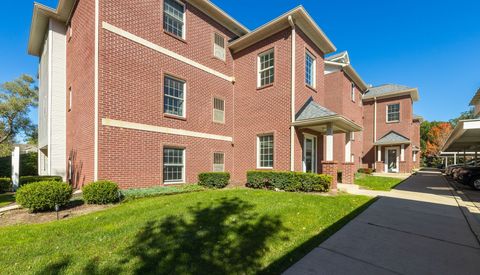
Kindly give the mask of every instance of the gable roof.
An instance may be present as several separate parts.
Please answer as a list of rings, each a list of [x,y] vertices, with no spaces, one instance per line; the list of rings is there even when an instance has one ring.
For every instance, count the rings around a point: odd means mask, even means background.
[[[333,66],[338,68],[346,74],[356,85],[362,92],[366,92],[369,88],[368,86],[356,71],[350,63],[350,59],[347,50],[342,52],[327,56],[325,59],[325,66]]]
[[[391,131],[375,142],[374,145],[387,145],[406,144],[410,144],[410,140],[402,135],[394,131]]]
[[[229,48],[234,52],[238,52],[272,35],[290,27],[289,18],[293,19],[295,23],[313,42],[324,54],[332,53],[337,49],[321,29],[302,6],[298,6],[292,10],[261,26],[253,31],[234,41],[229,44]]]
[[[341,52],[332,54],[326,57],[325,56],[325,60],[329,61],[342,63],[346,64],[350,64],[350,61],[349,56],[347,51],[343,51]]]
[[[396,84],[386,84],[372,87],[371,87],[363,97],[364,100],[378,98],[384,98],[391,97],[408,94],[411,96],[413,101],[418,101],[419,97],[418,93],[418,89],[402,85]]]
[[[306,103],[298,112],[296,116],[297,121],[301,120],[305,120],[309,119],[326,117],[333,116],[337,115],[338,114],[318,104],[311,99],[309,99]]]

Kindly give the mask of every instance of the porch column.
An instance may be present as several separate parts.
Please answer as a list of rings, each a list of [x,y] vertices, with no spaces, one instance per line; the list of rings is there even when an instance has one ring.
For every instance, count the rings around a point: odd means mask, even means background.
[[[448,166],[448,156],[446,156],[445,159],[445,168],[449,167]]]
[[[382,161],[381,150],[381,146],[377,146],[377,150],[378,156],[377,154],[378,158],[377,156],[377,161],[380,162]]]
[[[405,145],[403,144],[402,143],[401,148],[400,161],[403,161],[401,162],[405,161]]]
[[[377,148],[377,160],[375,164],[376,172],[381,173],[383,172],[384,168],[384,163],[383,163],[381,154],[382,150],[382,146],[378,145]]]
[[[467,166],[466,157],[466,151],[464,148],[463,155],[463,166],[466,167]]]
[[[458,164],[457,163],[457,154],[455,151],[454,156],[454,165]]]
[[[352,133],[351,132],[347,132],[345,136],[346,136],[345,143],[345,162],[352,162],[351,157],[351,137]]]
[[[475,151],[475,162],[477,159],[477,153],[479,152]]]
[[[326,156],[325,160],[328,161],[333,161],[333,127],[332,123],[328,123],[327,125],[326,138]]]
[[[354,184],[355,167],[355,164],[353,159],[352,161],[351,152],[352,137],[353,133],[348,131],[345,135],[345,160],[343,164],[342,177],[342,183]]]

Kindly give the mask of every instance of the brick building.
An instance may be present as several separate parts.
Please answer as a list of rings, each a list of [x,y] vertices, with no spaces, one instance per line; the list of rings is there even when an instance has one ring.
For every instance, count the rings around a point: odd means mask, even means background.
[[[337,49],[302,6],[295,8],[251,32],[208,0],[155,0],[133,1],[105,0],[60,0],[56,10],[35,3],[28,48],[29,53],[40,58],[39,159],[42,174],[56,174],[68,179],[77,187],[96,179],[111,179],[125,188],[196,182],[198,173],[209,171],[229,171],[234,182],[244,183],[247,170],[260,169],[290,170],[333,174],[342,169],[345,182],[351,182],[356,168],[368,166],[391,172],[406,172],[417,166],[419,158],[413,153],[419,145],[418,125],[412,112],[412,103],[419,97],[416,89],[382,91],[381,87],[368,87],[352,67],[347,53],[333,54]],[[395,137],[402,136],[402,143],[382,144],[389,128]],[[375,158],[375,147],[385,151],[387,158]],[[372,114],[374,110],[385,113],[388,121]],[[392,146],[398,149],[395,156]]]

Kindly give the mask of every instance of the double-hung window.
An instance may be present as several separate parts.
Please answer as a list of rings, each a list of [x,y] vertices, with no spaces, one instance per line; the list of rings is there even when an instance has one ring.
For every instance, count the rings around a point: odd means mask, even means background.
[[[273,168],[274,158],[274,139],[273,135],[262,135],[257,137],[257,167],[260,168]]]
[[[224,172],[224,153],[220,152],[216,152],[217,153],[214,153],[213,171],[214,172]]]
[[[307,51],[305,57],[305,83],[309,86],[315,88],[316,70],[316,65],[315,58],[312,54]]]
[[[181,148],[163,148],[163,179],[165,183],[181,183],[185,182],[185,149]]]
[[[356,99],[355,98],[356,92],[356,88],[354,83],[352,81],[351,86],[351,99],[354,103]]]
[[[274,49],[272,49],[265,52],[263,53],[258,56],[258,85],[256,86],[261,87],[266,86],[272,84],[274,81]]]
[[[393,104],[387,105],[387,122],[396,122],[400,121],[400,104],[396,103],[398,104]]]
[[[225,61],[226,57],[225,44],[225,38],[221,35],[217,33],[214,33],[214,56],[219,59]]]
[[[182,117],[185,117],[185,90],[186,82],[182,81],[169,76],[164,76],[164,113]]]
[[[214,98],[214,103],[213,101],[214,106],[213,111],[213,121],[219,123],[224,123],[225,121],[225,104],[224,100],[218,98]]]
[[[164,0],[164,13],[163,26],[165,31],[181,38],[185,39],[185,8],[184,4],[176,0]]]

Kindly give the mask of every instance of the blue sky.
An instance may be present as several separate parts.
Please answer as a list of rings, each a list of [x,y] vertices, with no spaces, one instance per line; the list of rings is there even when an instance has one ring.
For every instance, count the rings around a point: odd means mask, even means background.
[[[480,1],[467,0],[445,1],[413,0],[391,1],[371,1],[343,0],[340,5],[331,1],[315,0],[229,0],[214,0],[212,1],[250,29],[254,29],[294,7],[303,5],[336,46],[339,51],[348,50],[353,65],[367,83],[375,85],[387,83],[396,83],[420,88],[420,101],[415,104],[415,112],[429,120],[447,120],[456,116],[462,111],[467,110],[469,101],[480,85],[480,22],[479,18]],[[8,0],[2,3],[0,33],[2,40],[0,44],[0,82],[11,80],[23,73],[37,75],[38,59],[28,55],[26,50],[33,5],[31,0]],[[57,0],[40,0],[39,2],[53,7],[57,6]],[[36,115],[33,111],[32,118],[36,120]]]

